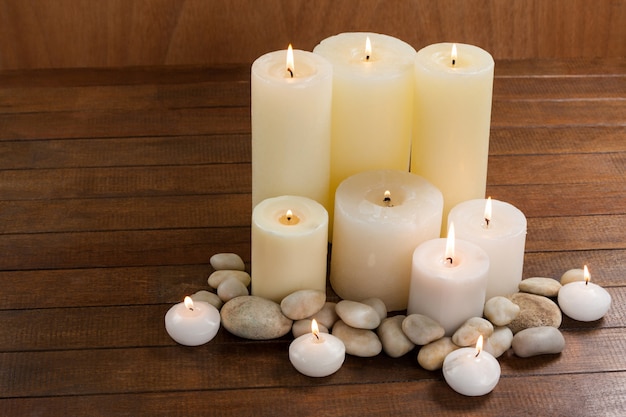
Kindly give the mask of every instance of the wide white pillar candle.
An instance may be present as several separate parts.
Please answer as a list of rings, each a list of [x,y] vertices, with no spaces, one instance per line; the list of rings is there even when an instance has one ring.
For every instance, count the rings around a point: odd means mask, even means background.
[[[331,209],[335,190],[342,181],[350,176],[365,170],[385,169],[408,170],[413,113],[413,91],[414,77],[413,72],[415,49],[401,40],[382,34],[353,32],[335,35],[324,40],[314,48],[313,52],[327,58],[333,66],[332,128],[330,190]],[[366,42],[369,37],[371,49],[366,51]]]
[[[352,176],[342,182],[337,189],[335,203],[334,233],[330,272],[330,282],[335,292],[342,298],[357,301],[376,296],[384,301],[389,311],[404,310],[407,306],[411,268],[412,252],[420,243],[438,236],[442,219],[443,199],[439,190],[421,177],[406,172],[390,170],[365,171]]]
[[[284,195],[301,195],[317,201],[327,207],[330,169],[330,128],[332,85],[332,67],[326,59],[309,51],[293,50],[293,63],[287,68],[286,59],[287,51],[277,51],[263,55],[253,63],[251,73],[252,178],[252,197],[253,207],[266,198]]]
[[[497,200],[487,199],[475,199],[460,203],[451,210],[448,216],[448,223],[453,222],[455,226],[455,233],[457,238],[473,242],[482,248],[490,257],[490,267],[486,295],[486,299],[499,295],[507,295],[518,292],[518,287],[522,277],[527,224],[526,218],[520,210],[511,204]]]
[[[446,238],[433,239],[423,243],[415,249],[412,260],[412,270],[407,314],[420,314],[428,316],[439,323],[445,330],[447,336],[452,335],[469,317],[482,317],[489,266],[489,258],[486,252],[473,243],[450,237]],[[454,250],[450,251],[449,239],[453,242]]]
[[[251,231],[251,294],[279,302],[286,296],[298,290],[309,289],[325,291],[326,283],[328,240],[328,213],[322,205],[308,198],[299,196],[281,196],[263,200],[253,209]]]
[[[494,68],[494,61],[489,53],[475,46],[455,43],[457,50],[456,57],[452,56],[453,43],[441,43],[428,46],[417,52],[415,63],[415,120],[411,158],[411,171],[426,178],[442,191],[444,198],[444,219],[452,207],[465,200],[485,197]]]

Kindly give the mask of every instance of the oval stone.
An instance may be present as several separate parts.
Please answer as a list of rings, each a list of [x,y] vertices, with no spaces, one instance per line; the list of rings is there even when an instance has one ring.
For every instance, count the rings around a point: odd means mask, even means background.
[[[561,285],[565,285],[572,282],[581,281],[585,281],[584,274],[584,270],[579,268],[574,268],[576,269],[571,269],[567,271],[561,276],[560,281]]]
[[[505,326],[495,328],[493,334],[485,341],[484,346],[484,350],[490,353],[497,358],[506,352],[511,346],[513,338],[513,334],[511,330]]]
[[[335,310],[336,304],[335,302],[330,302],[326,301],[324,305],[320,311],[307,318],[311,319],[315,318],[318,322],[318,324],[324,325],[326,328],[331,329],[335,323],[339,318]]]
[[[484,315],[494,326],[504,326],[508,324],[519,315],[520,307],[509,299],[502,296],[496,296],[491,298],[485,303],[484,311]]]
[[[507,325],[512,331],[515,334],[520,331],[528,328],[544,326],[549,326],[557,328],[561,325],[562,319],[562,314],[560,309],[556,303],[546,297],[532,294],[522,293],[517,293],[507,296],[509,299],[520,307],[520,312],[516,318]]]
[[[240,280],[244,286],[249,287],[251,280],[250,276],[247,272],[238,270],[217,270],[212,273],[207,280],[209,286],[213,288],[217,289],[222,282],[230,277],[234,277]]]
[[[225,303],[221,310],[221,318],[223,327],[231,333],[242,338],[257,340],[264,340],[273,339],[284,336],[291,330],[292,324],[292,320],[284,316],[278,304],[270,300],[255,296],[240,296],[232,299]]]
[[[406,336],[416,345],[425,345],[441,338],[445,335],[445,329],[434,320],[424,315],[418,314],[410,314],[402,321],[402,329]]]
[[[472,317],[465,322],[452,336],[452,341],[458,346],[464,347],[465,346],[475,346],[480,335],[482,335],[484,339],[488,339],[493,333],[494,329],[492,323],[483,318],[477,317]]]
[[[312,331],[311,325],[312,321],[311,319],[303,319],[294,322],[292,326],[292,334],[294,338],[296,338],[304,334],[311,333]],[[329,333],[329,330],[323,324],[318,323],[318,330],[322,333]]]
[[[385,304],[384,301],[378,298],[372,297],[374,298],[370,298],[362,300],[361,303],[371,306],[377,312],[379,316],[381,321],[387,317],[387,309]]]
[[[377,329],[377,333],[382,344],[383,351],[389,356],[393,358],[401,357],[413,349],[415,345],[404,333],[402,329],[402,324],[406,316],[402,315],[398,315],[383,319]]]
[[[293,320],[299,320],[304,319],[313,315],[320,311],[324,306],[326,299],[326,295],[324,291],[309,289],[305,289],[296,291],[288,295],[281,301],[280,306],[282,311],[285,316]]]
[[[442,368],[445,357],[454,350],[459,349],[459,347],[453,343],[451,337],[444,337],[422,347],[418,353],[417,358],[418,363],[426,370],[434,371]]]
[[[249,293],[247,288],[241,281],[234,277],[230,277],[225,280],[221,282],[217,289],[217,294],[222,301],[226,302],[236,297],[248,295]]]
[[[204,290],[200,290],[195,293],[191,295],[192,301],[203,301],[208,303],[212,305],[219,310],[223,306],[223,302],[217,294]]]
[[[375,332],[371,330],[353,328],[341,320],[338,320],[332,328],[332,334],[343,341],[347,353],[354,356],[365,357],[372,357],[378,355],[382,350],[382,344]]]
[[[335,308],[339,318],[345,322],[349,326],[354,328],[371,330],[377,328],[380,324],[381,319],[377,311],[369,305],[358,302],[346,300],[343,300],[338,302]]]
[[[522,280],[519,284],[519,290],[526,293],[534,294],[549,297],[556,297],[559,291],[562,286],[560,282],[556,280],[551,278],[537,277],[532,277]]]
[[[529,328],[519,331],[513,338],[512,345],[514,353],[520,357],[528,357],[545,354],[555,354],[563,351],[565,344],[565,340],[562,334],[557,328],[550,326],[543,326],[539,327]]]
[[[216,270],[245,270],[245,265],[241,257],[234,253],[219,253],[211,256],[210,261],[210,265]]]

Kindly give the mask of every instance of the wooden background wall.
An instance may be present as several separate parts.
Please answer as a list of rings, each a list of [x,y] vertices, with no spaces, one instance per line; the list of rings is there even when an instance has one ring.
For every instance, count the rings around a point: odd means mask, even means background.
[[[310,50],[325,37],[345,31],[374,31],[398,37],[418,49],[430,43],[452,41],[476,44],[491,52],[494,58],[603,57],[626,57],[626,0],[9,0],[0,0],[0,69],[115,66],[236,63],[250,62],[265,52],[285,48],[290,41],[296,48]]]

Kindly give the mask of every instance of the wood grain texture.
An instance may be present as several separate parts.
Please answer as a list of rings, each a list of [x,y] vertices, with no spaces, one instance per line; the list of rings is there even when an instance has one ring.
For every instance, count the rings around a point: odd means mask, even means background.
[[[476,44],[491,52],[496,59],[624,57],[626,53],[626,0],[552,0],[521,0],[512,2],[507,0],[420,0],[398,1],[371,0],[317,1],[266,0],[262,4],[253,0],[112,0],[96,2],[89,0],[1,0],[0,5],[0,69],[201,64],[250,63],[263,53],[284,48],[289,43],[300,49],[309,50],[326,37],[349,31],[368,31],[389,34],[405,41],[417,49],[432,43],[450,41]]]
[[[373,358],[348,357],[339,373],[317,380],[300,375],[290,365],[287,354],[291,336],[260,342],[239,339],[222,329],[211,343],[195,348],[176,345],[165,332],[162,318],[169,307],[187,295],[208,287],[209,257],[216,252],[239,252],[250,270],[251,163],[249,105],[249,66],[113,68],[4,71],[0,73],[0,389],[0,410],[8,416],[260,415],[323,415],[329,408],[341,415],[524,416],[622,416],[626,401],[622,383],[626,375],[625,343],[626,297],[626,221],[625,60],[604,58],[596,60],[498,60],[496,65],[487,193],[518,206],[529,220],[523,277],[542,276],[558,279],[566,270],[588,264],[594,282],[606,287],[614,301],[604,319],[586,324],[564,317],[561,327],[567,346],[561,354],[522,359],[509,352],[500,358],[502,377],[495,391],[474,399],[456,394],[445,384],[441,372],[427,372],[416,364],[417,349],[398,359],[381,354]],[[368,0],[355,16],[394,14],[379,3]],[[109,11],[137,7],[135,14],[148,12],[132,2],[106,2]],[[284,1],[283,15],[307,16],[313,5],[298,9]],[[179,1],[181,17],[199,3]],[[179,23],[160,17],[159,29],[176,28]],[[537,1],[537,17],[553,6]],[[215,15],[228,18],[236,12],[230,8]],[[509,3],[514,11],[530,3]],[[338,12],[348,13],[347,3],[340,3]],[[38,5],[33,0],[11,10]],[[43,8],[35,13],[44,25]],[[328,299],[338,300],[329,285]],[[81,0],[63,4],[79,8]],[[139,15],[128,14],[127,23]]]

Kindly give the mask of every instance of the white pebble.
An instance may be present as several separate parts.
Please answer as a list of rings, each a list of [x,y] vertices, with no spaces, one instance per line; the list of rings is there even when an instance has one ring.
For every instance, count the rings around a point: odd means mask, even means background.
[[[205,290],[201,290],[191,295],[192,301],[203,301],[208,303],[212,305],[219,310],[223,306],[223,302],[217,294]]]
[[[326,295],[324,291],[308,289],[296,291],[286,296],[280,303],[281,309],[284,315],[293,320],[299,320],[304,319],[313,315],[320,311],[324,306]]]
[[[453,343],[451,337],[444,337],[422,347],[418,353],[417,360],[421,367],[427,370],[434,371],[442,368],[445,357],[453,351],[460,347]]]
[[[362,303],[371,306],[378,314],[381,320],[381,321],[387,317],[387,309],[385,304],[384,301],[378,298],[373,297],[371,298],[365,299],[360,302]]]
[[[255,296],[240,296],[232,299],[225,303],[221,310],[221,318],[223,327],[231,333],[242,338],[257,340],[267,340],[281,337],[289,333],[292,327],[292,321],[283,315],[278,304],[270,300]]]
[[[382,344],[375,332],[371,330],[359,329],[349,326],[340,320],[335,323],[332,330],[332,334],[343,341],[347,353],[354,356],[365,357],[372,357],[378,355],[382,350]]]
[[[522,280],[519,284],[519,290],[523,292],[533,294],[549,297],[556,297],[559,291],[562,286],[559,281],[551,278],[537,277],[533,277]]]
[[[484,315],[494,326],[505,326],[512,322],[520,313],[520,307],[506,297],[498,296],[490,298],[485,304],[484,311]]]
[[[216,270],[245,270],[245,265],[241,257],[234,253],[218,253],[211,256],[210,261],[210,265]]]
[[[401,357],[413,349],[415,345],[404,333],[402,329],[402,323],[405,318],[404,314],[383,319],[377,330],[377,333],[382,344],[383,349],[386,354],[393,358]]]
[[[564,349],[565,343],[563,335],[557,328],[550,326],[543,326],[539,327],[528,328],[520,331],[513,337],[512,345],[514,353],[520,357],[528,357],[545,354],[554,354],[559,353]]]
[[[215,289],[227,278],[234,277],[240,280],[244,286],[249,287],[251,280],[250,276],[247,272],[238,270],[217,270],[212,273],[207,280],[209,286]]]
[[[561,276],[560,281],[561,285],[565,285],[572,282],[581,281],[585,281],[584,274],[584,270],[579,268],[574,268],[576,269],[571,269],[567,271]]]
[[[335,302],[328,302],[327,300],[321,310],[308,318],[311,319],[316,319],[318,323],[324,326],[330,330],[339,318],[335,310],[336,304]]]
[[[301,319],[303,320],[298,320],[293,323],[292,328],[292,334],[294,338],[296,338],[304,334],[311,333],[312,331],[311,325],[312,321],[311,319]],[[329,333],[329,330],[323,324],[318,323],[319,332],[324,333]]]
[[[217,294],[222,301],[226,302],[236,297],[245,296],[249,294],[248,290],[241,281],[234,277],[230,277],[225,280],[221,282],[217,289]]]
[[[403,320],[402,327],[403,331],[410,340],[417,345],[425,345],[443,337],[445,333],[445,329],[434,320],[424,315],[418,314],[410,314]]]
[[[513,334],[511,330],[505,326],[495,328],[493,334],[485,341],[484,346],[484,350],[492,354],[496,359],[506,352],[511,346],[513,338]]]
[[[489,338],[492,334],[494,330],[492,323],[485,319],[478,317],[474,317],[467,320],[452,336],[452,341],[458,346],[471,346],[475,345],[480,335],[485,339]]]
[[[339,301],[335,308],[339,318],[345,322],[349,326],[360,329],[376,329],[380,324],[381,319],[377,311],[369,305],[358,302],[346,300]]]

